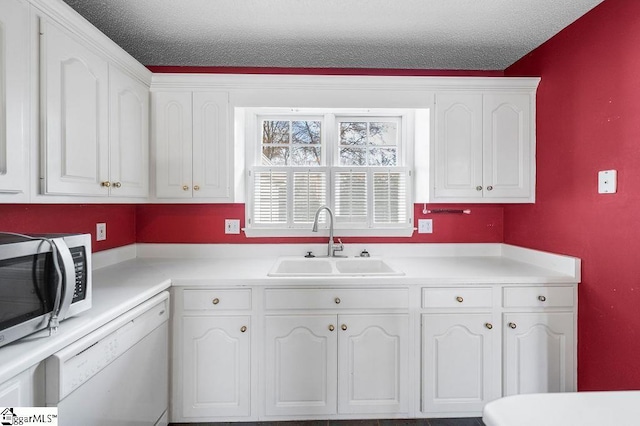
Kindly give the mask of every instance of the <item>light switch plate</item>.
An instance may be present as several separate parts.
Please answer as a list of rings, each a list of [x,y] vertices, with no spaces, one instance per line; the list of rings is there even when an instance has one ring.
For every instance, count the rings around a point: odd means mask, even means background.
[[[106,223],[97,223],[96,226],[96,241],[105,241],[106,239]]]
[[[607,170],[603,171],[598,171],[598,193],[602,194],[609,193],[616,193],[617,189],[617,170]]]

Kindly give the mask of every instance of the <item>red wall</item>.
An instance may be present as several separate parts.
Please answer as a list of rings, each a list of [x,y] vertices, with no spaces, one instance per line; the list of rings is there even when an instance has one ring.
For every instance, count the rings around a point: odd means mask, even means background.
[[[139,205],[137,209],[136,231],[137,241],[147,243],[281,243],[324,242],[326,238],[313,237],[309,228],[309,237],[299,238],[247,238],[243,235],[224,235],[224,219],[241,219],[241,227],[244,226],[244,204],[196,204],[194,205]],[[359,242],[401,243],[452,242],[503,242],[503,210],[501,206],[488,205],[467,205],[463,207],[471,209],[471,215],[445,214],[422,214],[423,206],[415,204],[415,221],[419,218],[432,218],[434,230],[433,234],[415,234],[410,238],[366,238],[346,237],[342,239],[345,244]],[[449,206],[457,209],[461,206]],[[436,205],[429,205],[430,209]],[[437,205],[441,208],[447,206]]]
[[[537,200],[536,205],[504,206],[504,242],[581,257],[583,282],[579,285],[578,370],[579,390],[640,389],[640,209],[640,2],[636,0],[605,0],[602,4],[553,38],[506,70],[506,76],[542,76],[537,95]],[[618,193],[599,195],[597,191],[597,171],[608,169],[618,170]]]
[[[135,229],[136,217],[136,207],[132,205],[107,205],[53,204],[49,205],[31,204],[0,204],[0,231],[26,233],[92,233],[92,251],[98,251],[131,244],[136,241]],[[95,242],[96,223],[107,223],[107,240],[102,242]]]

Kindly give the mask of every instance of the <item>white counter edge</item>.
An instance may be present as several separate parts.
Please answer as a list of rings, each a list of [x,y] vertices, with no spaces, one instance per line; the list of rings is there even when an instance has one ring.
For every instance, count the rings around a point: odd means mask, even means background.
[[[509,259],[555,271],[575,278],[577,282],[581,281],[581,259],[574,257],[536,250],[506,244],[502,244],[502,256]]]

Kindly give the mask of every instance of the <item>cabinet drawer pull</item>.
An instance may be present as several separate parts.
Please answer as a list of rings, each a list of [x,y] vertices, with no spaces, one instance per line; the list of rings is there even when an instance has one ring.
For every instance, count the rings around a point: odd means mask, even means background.
[[[199,191],[200,188],[199,185],[196,185],[193,187],[194,191]]]
[[[509,322],[508,325],[511,329],[516,329],[517,325],[515,324],[517,323]]]
[[[334,301],[335,301],[336,304],[340,304],[341,302],[340,298],[336,297]]]
[[[491,323],[485,323],[485,327],[490,330],[494,327],[493,326]]]
[[[219,298],[214,298],[212,301],[213,304],[215,305],[219,304],[220,301]]]
[[[183,185],[182,189],[184,190],[182,191],[187,191],[189,190],[189,186],[187,185]]]
[[[122,186],[121,182],[114,182],[113,185],[116,188],[120,188]]]
[[[103,187],[107,187],[107,188],[111,186],[111,182],[107,181],[103,181],[102,183],[101,181],[101,186]]]
[[[335,329],[334,325],[329,325],[328,327],[329,331],[334,331]]]
[[[246,326],[242,326],[240,329],[241,332],[243,333],[247,331],[247,327]]]
[[[347,326],[346,324],[342,324],[341,327],[342,330],[345,331],[347,330]]]
[[[546,301],[546,297],[542,295],[540,295],[539,297],[538,295],[538,300],[542,302],[545,302]]]
[[[487,190],[490,191],[494,190],[493,189],[493,186],[487,186]]]
[[[460,303],[462,303],[464,301],[463,297],[459,296],[457,298],[456,296],[456,301]]]
[[[482,191],[482,186],[476,186],[476,190],[478,191]]]

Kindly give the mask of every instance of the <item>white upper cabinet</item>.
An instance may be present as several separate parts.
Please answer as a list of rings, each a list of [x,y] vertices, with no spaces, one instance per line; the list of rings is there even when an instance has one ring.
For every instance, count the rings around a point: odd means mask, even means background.
[[[108,63],[58,26],[45,18],[41,22],[41,93],[44,146],[44,165],[45,173],[44,192],[48,194],[75,195],[108,195],[110,189],[102,183],[108,182],[109,165],[108,150],[109,143],[108,114]]]
[[[527,94],[508,94],[491,93],[483,95],[483,176],[483,196],[491,199],[502,198],[529,200],[533,201],[535,189],[532,171],[534,169],[535,153],[532,149],[533,145],[533,138],[531,129],[533,121],[532,112],[531,96]]]
[[[534,93],[488,90],[483,92],[453,92],[436,94],[435,123],[435,140],[432,151],[433,155],[432,167],[433,189],[429,202],[535,202],[535,170]]]
[[[41,145],[41,158],[40,193],[49,196],[64,196],[117,197],[125,201],[133,197],[141,199],[148,197],[149,167],[149,89],[150,72],[73,11],[65,6],[34,0],[34,13],[39,23],[39,54]],[[65,202],[70,198],[59,198]]]
[[[156,185],[156,198],[203,199],[229,201],[231,196],[229,155],[230,145],[228,133],[228,92],[196,92],[186,91],[184,92],[154,92],[153,97],[153,116],[152,120]]]
[[[28,146],[30,134],[29,123],[29,43],[29,10],[26,4],[18,0],[3,0],[0,4],[0,193],[25,194],[27,189],[28,177]]]
[[[474,94],[436,94],[436,131],[434,148],[435,198],[464,197],[478,197],[478,186],[482,191],[483,171],[482,114],[482,95]]]
[[[109,187],[111,195],[121,196],[144,197],[148,196],[149,126],[149,88],[142,83],[110,65],[109,69],[110,145]]]

